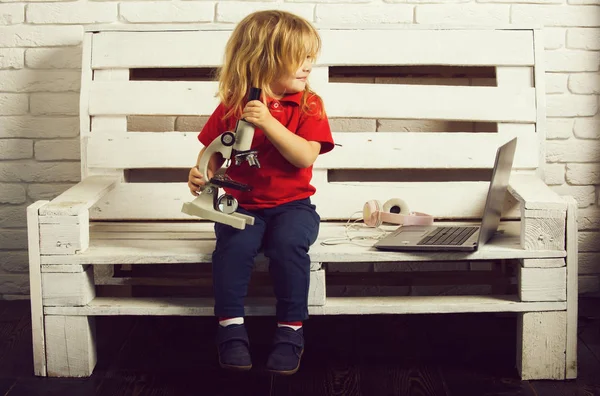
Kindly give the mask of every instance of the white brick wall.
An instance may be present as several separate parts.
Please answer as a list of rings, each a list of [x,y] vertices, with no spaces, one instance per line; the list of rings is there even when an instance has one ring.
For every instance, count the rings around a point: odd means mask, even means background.
[[[316,8],[316,22],[326,24],[346,24],[350,23],[363,24],[376,24],[413,23],[413,6],[402,4],[357,4],[345,5],[341,8],[339,4],[318,4]]]
[[[176,23],[189,22],[213,22],[215,5],[211,2],[169,2],[155,3],[152,7],[148,7],[147,2],[131,2],[129,3],[124,3],[120,5],[120,14],[121,18],[124,22],[135,23],[155,23],[172,22]]]
[[[118,18],[117,2],[68,2],[66,3],[51,3],[29,4],[27,7],[26,18],[28,23],[35,24],[81,24],[102,23],[115,22]]]
[[[600,0],[275,0],[271,1],[197,0],[98,1],[94,0],[63,1],[59,0],[0,0],[0,295],[9,298],[28,293],[25,217],[25,206],[38,199],[51,199],[79,180],[78,95],[80,84],[81,43],[84,24],[181,23],[236,23],[251,11],[273,8],[294,12],[318,24],[360,23],[365,24],[536,24],[544,26],[548,115],[545,180],[557,193],[574,195],[582,209],[579,221],[582,276],[595,277],[596,281],[583,280],[583,285],[596,284],[600,271],[600,214],[598,198],[600,187],[600,115],[598,111],[600,88]],[[376,120],[335,120],[344,129],[376,128]],[[194,128],[198,121],[177,119],[178,128]],[[162,120],[172,125],[175,119]]]

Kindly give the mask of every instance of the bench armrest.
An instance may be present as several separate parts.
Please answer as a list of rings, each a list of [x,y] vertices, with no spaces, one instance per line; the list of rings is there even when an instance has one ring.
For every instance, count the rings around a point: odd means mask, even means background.
[[[97,202],[106,194],[116,187],[120,181],[118,177],[102,176],[91,176],[80,182],[63,193],[47,204],[40,207],[38,220],[39,224],[40,255],[75,254],[85,251],[89,246],[89,208]]]
[[[64,192],[40,209],[40,215],[45,216],[74,216],[79,214],[83,211],[87,211],[92,206],[106,194],[116,187],[120,180],[120,178],[108,176],[90,176]]]
[[[520,237],[521,247],[526,250],[565,250],[565,236],[567,203],[563,198],[547,186],[539,177],[532,175],[518,175],[513,174],[510,180],[508,190],[520,203],[521,213],[521,230]]]
[[[534,175],[527,175],[513,174],[510,179],[508,189],[511,194],[520,202],[522,210],[539,210],[562,211],[566,211],[567,205],[562,197],[551,189],[538,177]]]

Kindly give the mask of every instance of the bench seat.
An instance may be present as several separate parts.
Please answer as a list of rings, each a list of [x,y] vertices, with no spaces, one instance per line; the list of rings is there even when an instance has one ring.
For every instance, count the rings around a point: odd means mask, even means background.
[[[41,257],[41,262],[45,269],[53,265],[112,264],[116,263],[131,264],[210,263],[215,241],[212,223],[133,223],[98,222],[90,226],[90,246],[85,252],[72,255],[45,255]],[[475,260],[561,258],[566,256],[566,250],[524,250],[520,244],[520,221],[505,221],[500,224],[500,233],[489,242],[475,252],[384,252],[371,247],[364,247],[346,243],[337,245],[323,246],[319,242],[331,238],[339,238],[344,236],[345,222],[322,223],[318,240],[311,248],[309,254],[313,262],[374,262]],[[478,224],[466,222],[444,222],[444,224]],[[386,229],[394,229],[387,225]],[[360,235],[369,235],[364,232]]]

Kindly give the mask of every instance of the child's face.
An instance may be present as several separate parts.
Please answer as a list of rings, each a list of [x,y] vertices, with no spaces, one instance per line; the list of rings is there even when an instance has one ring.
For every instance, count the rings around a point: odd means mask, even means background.
[[[295,73],[294,75],[281,77],[271,84],[271,89],[278,99],[287,94],[291,94],[303,91],[306,87],[307,79],[312,69],[312,58],[307,57]]]

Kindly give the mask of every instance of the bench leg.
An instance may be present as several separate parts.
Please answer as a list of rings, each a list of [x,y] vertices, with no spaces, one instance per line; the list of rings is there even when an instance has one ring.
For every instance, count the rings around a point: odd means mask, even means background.
[[[38,201],[27,207],[28,250],[29,254],[30,303],[31,307],[32,329],[32,340],[34,371],[34,375],[39,376],[46,376],[47,372],[46,368],[45,335],[43,310],[42,287],[41,259],[40,250],[40,236],[39,209],[50,201]]]
[[[517,367],[523,380],[546,379],[565,379],[566,347],[566,333],[567,311],[557,311],[555,312],[532,312],[519,314],[517,334]]]
[[[91,375],[95,367],[97,358],[96,354],[95,335],[95,318],[83,316],[45,316],[45,322],[46,336],[47,370],[48,376],[55,377],[87,377]]]
[[[310,272],[310,283],[308,299],[308,306],[321,306],[325,305],[326,301],[326,295],[325,272],[324,268],[318,270]]]

